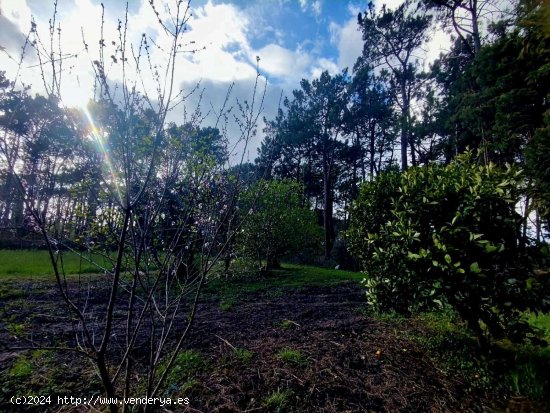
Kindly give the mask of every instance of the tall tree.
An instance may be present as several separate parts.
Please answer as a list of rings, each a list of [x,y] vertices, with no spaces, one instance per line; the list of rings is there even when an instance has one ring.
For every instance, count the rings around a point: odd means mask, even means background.
[[[482,31],[484,22],[486,24],[499,19],[505,11],[505,5],[510,3],[502,0],[423,0],[424,5],[427,9],[436,10],[443,25],[443,27],[454,33],[458,38],[471,58],[475,57],[479,52],[482,46],[483,35]]]
[[[448,108],[440,114],[446,119],[447,126],[451,133],[451,152],[460,153],[468,147],[472,149],[479,148],[483,149],[485,159],[502,164],[508,162],[523,162],[524,158],[523,150],[537,129],[543,125],[543,114],[548,107],[546,96],[549,82],[547,67],[549,58],[548,49],[524,50],[524,38],[518,29],[510,33],[502,32],[494,43],[484,46],[472,62],[449,88]]]
[[[0,212],[1,226],[21,229],[25,223],[32,226],[29,209],[34,209],[39,212],[41,219],[45,219],[47,214],[51,215],[50,202],[60,206],[60,195],[74,177],[74,173],[79,159],[78,153],[82,147],[82,133],[76,114],[59,106],[59,101],[53,97],[47,98],[40,96],[31,97],[24,91],[15,91],[6,80],[0,93],[0,171],[3,183],[1,191],[2,197]],[[58,224],[58,218],[53,217],[54,227]]]
[[[401,113],[401,168],[406,171],[408,165],[407,156],[407,149],[411,143],[408,138],[410,131],[410,111],[413,88],[417,77],[418,60],[415,55],[427,39],[427,34],[431,19],[430,15],[416,13],[413,9],[412,0],[408,0],[394,10],[388,10],[384,4],[380,12],[376,12],[373,3],[369,3],[369,8],[365,13],[358,16],[358,22],[363,33],[364,46],[362,55],[358,60],[355,66],[355,72],[366,66],[372,66],[376,68],[385,68],[391,73],[395,88],[396,103]],[[416,155],[414,145],[410,146],[412,163],[416,164]]]
[[[550,8],[547,2],[540,0],[522,0],[518,8],[518,26],[524,31],[523,44],[520,56],[525,59],[534,60],[538,62],[528,76],[528,80],[531,86],[540,93],[539,97],[543,99],[538,101],[540,105],[537,110],[543,111],[542,115],[543,121],[534,132],[528,141],[525,153],[526,157],[526,168],[532,183],[530,195],[533,199],[533,209],[536,209],[536,239],[541,240],[542,227],[541,222],[550,232],[550,74],[549,70],[550,60]]]
[[[315,128],[314,135],[316,145],[322,166],[323,186],[323,220],[325,260],[330,256],[334,239],[333,212],[334,195],[333,190],[333,174],[336,162],[335,155],[337,140],[343,125],[343,119],[347,102],[346,88],[347,84],[347,72],[332,77],[327,72],[323,72],[319,79],[316,79],[312,82],[302,81],[302,87],[309,101],[310,118]]]
[[[387,82],[387,76],[382,75],[376,76],[372,67],[364,67],[356,72],[349,88],[349,107],[345,121],[345,130],[347,135],[351,136],[353,148],[357,148],[354,152],[359,160],[352,165],[353,174],[357,175],[358,166],[361,180],[372,179],[381,169],[384,158],[392,148],[394,137],[394,126],[395,120],[391,94]],[[358,185],[359,177],[354,177],[354,185]]]
[[[259,163],[264,165],[268,162],[279,169],[279,178],[291,178],[304,183],[306,194],[322,193],[324,240],[324,257],[329,258],[334,240],[333,213],[334,207],[334,186],[337,174],[338,150],[342,144],[339,140],[343,131],[345,114],[347,110],[349,78],[346,71],[334,76],[325,71],[319,78],[312,81],[302,79],[300,90],[293,90],[293,100],[285,100],[286,113],[271,123],[270,132],[261,149]],[[317,187],[320,180],[322,188]],[[271,155],[270,161],[265,159]]]

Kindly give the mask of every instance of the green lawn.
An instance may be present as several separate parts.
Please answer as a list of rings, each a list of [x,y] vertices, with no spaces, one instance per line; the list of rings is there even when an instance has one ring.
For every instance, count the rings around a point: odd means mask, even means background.
[[[45,250],[0,250],[0,277],[4,278],[19,278],[23,276],[48,276],[53,275],[53,271],[48,252]],[[100,268],[92,264],[90,261],[96,262],[102,266],[107,264],[105,258],[97,254],[93,255],[84,251],[81,256],[76,253],[70,252],[64,252],[62,256],[65,272],[67,274],[90,273],[96,273],[101,272]]]
[[[254,277],[232,278],[226,279],[223,277],[212,280],[206,285],[206,293],[221,299],[222,304],[232,303],[238,300],[240,296],[248,293],[261,292],[265,292],[271,295],[282,295],[284,289],[297,289],[312,286],[329,286],[351,281],[360,282],[366,276],[362,273],[316,267],[303,265],[291,264],[283,264],[281,269],[271,271],[269,275],[262,277]]]

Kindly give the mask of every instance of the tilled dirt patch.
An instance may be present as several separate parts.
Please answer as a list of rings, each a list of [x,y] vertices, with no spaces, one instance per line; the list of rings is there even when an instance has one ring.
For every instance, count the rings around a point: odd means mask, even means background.
[[[364,293],[360,286],[351,283],[328,287],[312,287],[286,291],[279,295],[260,293],[244,295],[227,310],[223,310],[214,297],[201,302],[186,348],[201,353],[206,361],[206,367],[190,377],[184,377],[170,384],[168,395],[190,397],[190,406],[165,411],[220,412],[259,412],[264,411],[295,412],[437,412],[482,411],[489,402],[469,392],[467,385],[437,369],[416,344],[410,341],[394,325],[364,316]],[[50,334],[53,342],[60,339],[70,344],[72,327],[64,318],[63,306],[54,290],[43,288],[33,292],[31,301],[19,307],[9,300],[0,300],[2,315],[0,337],[4,344],[13,345],[18,339],[9,324],[27,323],[44,337]],[[2,349],[0,355],[4,374],[14,361],[16,353]],[[64,362],[67,377],[75,377],[70,372],[79,363],[63,354],[58,361]],[[287,359],[281,355],[285,351],[298,355],[297,359]],[[92,304],[102,302],[99,294],[89,299]],[[236,349],[247,352],[247,358],[239,357]],[[75,382],[65,386],[76,391]],[[93,374],[90,370],[78,374]]]
[[[476,411],[482,409],[482,405],[466,396],[463,384],[443,374],[431,362],[413,343],[401,338],[391,325],[361,315],[359,311],[364,304],[363,290],[352,284],[328,288],[308,288],[268,301],[252,300],[235,305],[229,312],[207,306],[200,311],[189,348],[200,348],[207,354],[214,368],[200,377],[200,384],[191,392],[192,408],[197,412],[268,411],[270,396],[277,392],[285,396],[279,411],[329,412],[437,412]],[[279,351],[292,348],[303,356],[303,361],[297,363],[281,360]],[[233,356],[233,347],[245,349],[253,353],[250,361],[244,364]]]

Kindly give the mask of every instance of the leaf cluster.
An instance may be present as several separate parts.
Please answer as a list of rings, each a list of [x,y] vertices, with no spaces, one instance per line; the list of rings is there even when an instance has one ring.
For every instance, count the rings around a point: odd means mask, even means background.
[[[352,220],[348,234],[352,251],[357,254],[367,275],[365,283],[369,303],[379,311],[393,310],[404,313],[447,306],[451,306],[467,323],[483,344],[487,344],[487,337],[504,338],[520,341],[528,336],[536,341],[536,337],[522,317],[525,311],[537,312],[545,308],[548,295],[548,281],[534,274],[527,241],[521,237],[522,217],[515,211],[524,181],[523,172],[508,165],[504,170],[492,164],[481,166],[473,162],[471,153],[467,153],[458,157],[448,165],[433,164],[420,168],[413,168],[402,174],[388,173],[365,185],[353,207]]]
[[[243,224],[237,242],[242,254],[249,257],[261,259],[266,258],[268,264],[275,263],[286,254],[301,252],[305,250],[318,247],[320,243],[321,229],[317,224],[314,213],[308,208],[302,195],[304,190],[298,183],[287,180],[280,181],[260,181],[251,187],[243,194],[241,208],[242,214],[246,215],[243,219]]]

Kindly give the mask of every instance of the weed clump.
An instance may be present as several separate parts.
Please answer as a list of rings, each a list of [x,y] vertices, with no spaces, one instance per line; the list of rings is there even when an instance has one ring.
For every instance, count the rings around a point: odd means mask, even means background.
[[[286,408],[289,404],[290,400],[289,400],[292,393],[290,390],[286,390],[282,391],[278,390],[269,395],[264,401],[264,405],[268,411],[276,412],[277,413],[286,411]]]
[[[282,348],[277,354],[278,358],[283,361],[294,364],[301,364],[305,363],[306,359],[305,358],[300,352],[300,351],[289,348]]]

